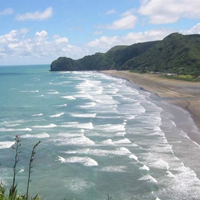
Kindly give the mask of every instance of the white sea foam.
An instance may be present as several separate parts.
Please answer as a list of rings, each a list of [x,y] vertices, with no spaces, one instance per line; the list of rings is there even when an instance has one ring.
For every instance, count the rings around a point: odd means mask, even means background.
[[[74,154],[78,155],[76,154],[89,155],[100,156],[100,157],[109,155],[110,151],[106,150],[98,149],[94,149],[86,148],[84,149],[80,149],[72,151],[66,151],[63,153],[70,154]]]
[[[43,93],[42,95],[38,95],[34,97],[44,97]]]
[[[90,139],[83,134],[79,135],[81,136],[72,137],[68,137],[54,140],[60,143],[58,144],[60,145],[69,145],[84,146],[91,146],[95,145],[95,142]]]
[[[127,115],[126,118],[130,120],[131,120],[135,119],[136,115]]]
[[[38,113],[40,114],[36,114],[30,115],[34,117],[40,116],[43,116],[43,113]]]
[[[119,102],[115,100],[111,97],[107,95],[95,95],[95,102],[99,103],[102,107],[102,105],[108,105],[106,106],[110,105],[114,105],[117,106],[117,104],[121,104]]]
[[[122,147],[118,149],[117,150],[117,154],[120,155],[128,155],[132,154],[127,148],[123,147]]]
[[[127,133],[125,132],[117,132],[116,135],[119,136],[123,136]]]
[[[71,115],[71,116],[81,118],[92,118],[96,117],[96,113],[80,114],[76,114],[74,113],[72,114]]]
[[[76,94],[74,97],[78,98],[87,99],[93,99],[93,98],[90,94],[84,93],[78,93],[80,94]]]
[[[149,175],[146,175],[139,179],[140,180],[144,180],[148,182],[155,183],[157,184],[157,180],[155,178],[148,174]]]
[[[0,128],[0,132],[28,132],[33,130],[30,128],[23,128],[19,129],[7,128]]]
[[[122,99],[129,103],[137,103],[137,100],[134,99],[129,97],[123,96],[122,95]]]
[[[104,166],[101,170],[100,168],[100,171],[109,172],[126,172],[126,168],[128,167],[125,166],[109,166],[105,167]]]
[[[70,74],[72,72],[70,71],[65,71],[61,72],[58,72],[58,74]]]
[[[48,134],[45,132],[38,134],[30,134],[22,135],[21,138],[46,138],[50,137],[49,134]]]
[[[58,156],[58,160],[62,163],[80,163],[84,165],[85,166],[91,167],[94,166],[98,166],[98,163],[93,159],[89,157],[76,157],[78,156],[74,157],[71,157],[66,159],[60,156]]]
[[[131,142],[128,138],[124,138],[124,139],[116,141],[114,141],[114,144],[130,144]]]
[[[69,123],[61,125],[61,127],[68,128],[68,127],[72,128],[85,129],[93,129],[94,128],[92,123],[91,122],[87,123],[83,123],[73,122],[69,122]]]
[[[99,95],[103,94],[103,87],[98,87],[96,88],[92,91],[90,91],[90,95],[94,96],[93,97],[94,99],[95,95]]]
[[[60,105],[57,105],[57,107],[66,107],[67,105],[68,104],[64,104]]]
[[[66,161],[63,157],[59,156],[58,155],[58,160],[62,163],[66,163]]]
[[[160,169],[164,169],[168,170],[169,168],[169,164],[165,161],[161,159],[157,160],[156,162],[152,163],[152,167],[159,168]]]
[[[157,132],[159,131],[162,132],[161,128],[158,126],[157,125],[154,129],[154,131],[158,131]]]
[[[121,124],[125,125],[128,123],[124,120],[125,121]]]
[[[64,112],[60,113],[54,115],[50,115],[51,118],[57,118],[65,114]]]
[[[86,155],[91,155],[98,156],[102,157],[110,155],[122,156],[126,156],[133,155],[129,150],[123,147],[121,148],[119,148],[115,150],[111,150],[99,149],[92,149],[88,148],[75,150],[71,151],[65,151],[64,153],[68,154],[72,154],[79,155],[77,154]]]
[[[63,84],[61,83],[54,83],[51,82],[48,84],[52,85],[56,85],[54,86],[61,85]]]
[[[149,171],[150,170],[148,166],[146,165],[144,165],[138,169],[143,170]]]
[[[127,144],[131,144],[131,141],[129,139],[125,138],[124,139],[113,141],[112,139],[108,139],[101,142],[101,144],[108,145],[121,145],[124,144],[122,145]]]
[[[24,171],[24,169],[19,170],[19,173],[23,173]]]
[[[49,94],[51,95],[58,94],[60,93],[58,91],[51,91],[46,94]]]
[[[94,107],[95,105],[96,107],[96,103],[94,102],[89,102],[91,103],[87,103],[83,105],[78,106],[81,108],[85,108],[85,109]]]
[[[48,125],[41,125],[33,126],[33,128],[54,128],[58,126],[54,124],[50,124]]]
[[[133,154],[129,155],[129,158],[133,159],[137,161],[138,161],[138,157]]]
[[[111,104],[112,105],[101,104],[97,104],[97,106],[93,109],[99,113],[104,113],[105,115],[110,114],[112,113],[117,114],[119,113],[116,108],[117,108],[117,105]]]
[[[6,141],[4,142],[0,142],[0,149],[5,149],[10,148],[13,144],[14,146],[15,142]]]
[[[103,141],[100,143],[107,145],[114,145],[113,141],[111,140],[113,139],[108,139]]]
[[[176,177],[172,172],[168,171],[166,172],[168,177],[172,178],[176,178]]]
[[[72,96],[62,96],[60,97],[66,99],[71,100],[75,100],[76,98]]]
[[[95,126],[95,129],[101,130],[107,132],[125,132],[125,128],[123,124],[104,124],[106,125],[101,125]]]
[[[21,92],[24,93],[22,92],[27,93],[39,93],[39,90],[35,90],[31,91],[19,91]]]
[[[62,137],[68,137],[66,138],[71,137],[79,137],[84,135],[83,132],[84,134],[84,129],[79,130],[77,132],[77,130],[74,132],[62,132],[57,135],[57,136]]]

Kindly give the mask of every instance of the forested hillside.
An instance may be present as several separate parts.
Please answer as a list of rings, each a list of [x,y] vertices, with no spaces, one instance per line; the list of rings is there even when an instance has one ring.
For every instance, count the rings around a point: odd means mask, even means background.
[[[73,60],[69,58],[62,57],[52,62],[51,67],[51,71],[60,71],[83,70],[106,70],[110,69],[123,70],[130,70],[142,72],[155,72],[174,73],[183,74],[200,75],[200,35],[184,35],[177,33],[172,33],[161,41],[158,41],[139,43],[128,46],[118,46],[111,48],[108,52],[104,53],[97,53],[93,55],[87,56],[81,59],[77,60]]]
[[[51,71],[65,71],[86,70],[101,70],[116,69],[120,69],[122,65],[126,63],[127,61],[144,53],[157,43],[157,41],[152,41],[154,42],[149,42],[134,44],[130,46],[118,46],[111,48],[108,52],[104,53],[97,53],[93,55],[87,56],[84,57],[78,60],[72,60],[71,58],[61,57],[51,63]]]

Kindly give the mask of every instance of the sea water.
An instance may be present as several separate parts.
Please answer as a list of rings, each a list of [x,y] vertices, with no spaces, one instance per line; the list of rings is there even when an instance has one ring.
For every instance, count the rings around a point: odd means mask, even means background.
[[[24,66],[0,67],[0,180],[8,190],[12,182],[15,151],[11,147],[14,143],[15,136],[20,135],[21,143],[17,175],[16,180],[19,192],[24,194],[26,190],[29,158],[33,146],[40,140],[41,144],[37,147],[31,175],[30,190],[30,195],[40,194],[41,199],[56,200],[66,199],[97,200],[102,200],[110,198],[114,200],[167,200],[200,199],[200,181],[193,170],[188,167],[181,155],[186,154],[188,147],[199,153],[199,146],[190,140],[184,131],[177,127],[173,120],[173,116],[158,106],[149,93],[132,85],[125,80],[113,77],[97,72],[49,72],[49,66],[36,66]],[[179,153],[175,154],[173,150],[175,148]]]

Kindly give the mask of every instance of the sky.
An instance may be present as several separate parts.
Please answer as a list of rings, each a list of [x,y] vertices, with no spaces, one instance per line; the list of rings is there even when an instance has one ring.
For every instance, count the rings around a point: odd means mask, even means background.
[[[183,34],[200,34],[200,0],[105,0],[19,0],[15,1],[11,0],[0,0],[0,66],[9,65],[49,64],[54,60],[62,56],[77,59],[99,52],[104,53],[114,46],[119,45],[129,45],[141,42],[161,40],[171,33],[176,32]]]

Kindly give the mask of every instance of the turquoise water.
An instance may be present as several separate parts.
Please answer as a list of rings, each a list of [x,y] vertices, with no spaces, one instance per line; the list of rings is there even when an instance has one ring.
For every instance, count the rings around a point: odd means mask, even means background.
[[[135,87],[125,80],[112,77],[96,72],[49,72],[49,66],[41,66],[26,66],[0,67],[0,169],[0,179],[4,185],[9,186],[12,180],[12,171],[14,152],[11,147],[16,134],[20,135],[22,144],[17,179],[19,190],[24,194],[27,179],[28,163],[31,149],[36,142],[41,141],[36,151],[30,188],[32,195],[39,193],[43,199],[56,200],[65,199],[99,200],[107,199],[107,194],[116,200],[123,200],[146,199],[150,200],[187,199],[200,199],[200,181],[193,170],[186,166],[183,160],[174,154],[173,147],[179,147],[179,144],[186,144],[198,149],[198,145],[192,142],[183,131],[179,129],[173,121],[173,117],[154,102],[149,93]],[[173,144],[169,143],[166,134],[179,135],[179,139],[173,139]],[[180,156],[183,149],[179,148]]]

